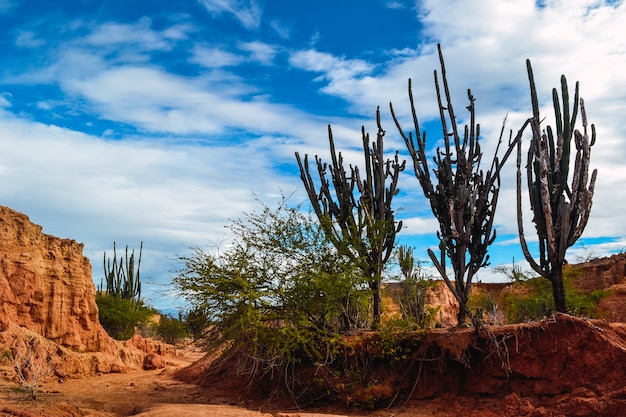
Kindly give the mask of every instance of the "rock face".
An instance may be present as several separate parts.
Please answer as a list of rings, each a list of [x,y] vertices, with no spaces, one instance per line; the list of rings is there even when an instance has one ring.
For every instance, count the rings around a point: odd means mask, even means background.
[[[115,348],[115,344],[98,322],[98,310],[95,301],[95,288],[92,281],[90,261],[83,255],[83,245],[72,240],[62,239],[44,234],[41,227],[30,222],[29,218],[25,215],[0,205],[0,331],[6,329],[10,323],[30,330],[60,345],[77,352],[112,352]]]
[[[443,280],[429,280],[426,290],[425,297],[425,305],[427,309],[434,309],[435,311],[431,325],[435,325],[443,327],[453,327],[457,325],[458,302]],[[396,300],[402,291],[400,283],[383,283],[383,318],[401,318],[401,310]],[[490,295],[497,299],[504,288],[510,286],[510,283],[474,283],[472,287],[472,294],[475,295],[481,294],[486,296]]]
[[[570,269],[575,277],[575,286],[580,290],[586,292],[598,289],[605,289],[616,285],[625,284],[626,272],[626,254],[619,254],[608,257],[594,259],[588,262],[571,265],[567,265],[564,269],[565,274]]]

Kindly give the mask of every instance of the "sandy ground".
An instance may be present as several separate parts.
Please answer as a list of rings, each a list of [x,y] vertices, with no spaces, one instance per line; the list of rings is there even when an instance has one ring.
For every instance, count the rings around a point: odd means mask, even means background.
[[[329,409],[311,410],[275,409],[269,404],[245,407],[244,400],[235,400],[237,394],[226,398],[215,396],[208,390],[198,386],[184,383],[173,378],[174,373],[202,356],[202,352],[186,350],[183,357],[168,358],[166,369],[147,371],[140,370],[127,373],[115,373],[76,379],[49,382],[42,387],[38,394],[38,399],[34,401],[15,383],[0,377],[0,417],[33,417],[38,416],[61,417],[111,417],[134,416],[144,417],[197,416],[226,417],[261,417],[368,416],[384,417],[431,416],[444,416],[449,414],[443,412],[448,408],[446,402],[436,401],[413,402],[405,406],[389,410],[366,411],[356,410],[348,412]]]

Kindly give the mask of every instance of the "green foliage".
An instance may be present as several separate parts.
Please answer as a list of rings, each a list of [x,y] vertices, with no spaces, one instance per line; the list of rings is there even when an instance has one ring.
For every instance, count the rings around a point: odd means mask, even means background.
[[[96,302],[98,306],[100,323],[110,336],[118,340],[126,340],[130,338],[134,335],[136,327],[147,323],[150,317],[157,313],[154,309],[145,306],[142,301],[135,301],[131,299],[126,299],[119,296],[98,294],[96,298]]]
[[[194,339],[198,339],[203,337],[209,327],[209,322],[207,318],[208,314],[203,308],[199,307],[195,307],[188,311],[184,319],[185,325],[190,335]]]
[[[156,328],[156,334],[165,342],[170,344],[174,344],[181,340],[189,336],[189,332],[184,322],[175,318],[171,317],[167,315],[162,315],[158,324]]]
[[[430,327],[438,308],[426,308],[425,304],[426,298],[426,291],[428,287],[435,285],[434,281],[426,280],[422,266],[422,262],[415,260],[412,248],[402,245],[397,248],[396,253],[397,260],[404,279],[400,284],[400,291],[393,295],[394,302],[400,307],[403,323],[395,323],[396,326],[406,326],[409,328],[425,328]]]
[[[99,293],[106,292],[107,295],[112,295],[126,299],[138,301],[141,299],[141,289],[140,270],[143,242],[141,242],[138,260],[136,269],[135,266],[135,256],[134,249],[129,256],[127,244],[124,257],[120,257],[118,262],[116,248],[116,244],[114,241],[113,262],[107,257],[105,251],[103,261],[104,275],[106,283],[106,291],[100,284]]]
[[[231,352],[243,352],[252,373],[276,371],[283,372],[303,358],[314,361],[322,361],[334,348],[337,332],[366,324],[369,291],[366,280],[358,267],[347,257],[339,255],[311,214],[303,213],[299,207],[288,207],[285,197],[274,211],[264,204],[261,212],[247,213],[245,219],[234,221],[229,227],[234,237],[226,251],[195,248],[190,256],[181,258],[184,266],[173,280],[173,286],[192,306],[192,319],[197,323],[196,332],[207,331],[208,338],[215,344],[227,342]]]
[[[543,277],[536,277],[525,281],[518,285],[522,290],[506,294],[503,300],[503,305],[506,318],[509,323],[516,323],[539,320],[556,312],[551,282]],[[587,293],[577,291],[572,284],[574,278],[571,272],[564,275],[564,281],[567,307],[571,314],[591,318],[595,318],[598,303],[610,293],[606,290],[597,290]]]

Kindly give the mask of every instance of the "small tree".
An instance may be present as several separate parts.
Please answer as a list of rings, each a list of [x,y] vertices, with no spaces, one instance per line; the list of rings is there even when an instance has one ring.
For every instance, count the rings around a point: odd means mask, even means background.
[[[401,229],[402,222],[395,223],[393,211],[391,205],[393,197],[399,192],[397,185],[400,172],[404,170],[406,161],[400,163],[397,151],[393,160],[389,159],[385,161],[383,151],[383,138],[385,133],[380,125],[380,113],[378,108],[376,116],[378,129],[377,138],[370,149],[370,137],[362,127],[362,136],[365,164],[364,179],[358,167],[350,165],[350,175],[345,170],[342,154],[336,152],[331,127],[328,125],[328,130],[331,158],[331,166],[315,156],[317,171],[320,181],[319,193],[311,175],[307,155],[302,160],[298,152],[295,153],[304,186],[310,201],[322,227],[328,238],[341,254],[347,256],[359,265],[369,282],[373,297],[373,326],[379,325],[381,314],[381,285],[383,269],[394,249],[396,233]],[[329,181],[326,177],[327,169],[330,173],[334,195]]]
[[[329,241],[312,215],[302,212],[301,207],[288,207],[285,198],[275,210],[264,205],[261,212],[247,213],[245,218],[234,221],[228,226],[234,238],[226,251],[210,251],[197,247],[191,256],[180,258],[185,264],[173,281],[174,288],[192,304],[192,311],[206,313],[206,320],[201,325],[216,342],[235,340],[236,344],[249,339],[254,334],[277,325],[291,329],[309,329],[321,332],[333,332],[357,326],[363,313],[359,305],[364,281],[362,274],[357,274],[354,263],[339,254]]]
[[[503,265],[497,266],[492,269],[499,273],[506,275],[509,280],[514,283],[518,283],[532,278],[532,275],[528,272],[524,271],[521,265],[515,263],[515,259],[513,257],[513,261],[511,266]]]
[[[415,131],[415,141],[412,132],[405,134],[390,103],[391,114],[412,158],[416,176],[440,226],[440,231],[436,233],[440,241],[440,255],[439,259],[430,248],[428,253],[434,265],[459,303],[458,324],[462,324],[469,315],[476,328],[480,325],[467,306],[474,276],[480,268],[488,265],[487,249],[495,239],[496,235],[493,225],[500,185],[500,171],[521,136],[523,128],[513,141],[509,140],[509,147],[500,161],[497,156],[504,130],[503,126],[497,148],[488,170],[484,172],[481,165],[483,154],[479,142],[480,126],[475,121],[475,99],[468,88],[470,124],[460,133],[450,96],[442,52],[438,46],[444,98],[442,96],[438,74],[434,72],[435,85],[443,133],[444,149],[438,148],[433,160],[436,166],[432,171],[437,181],[432,178],[426,148],[426,133],[421,134],[414,104],[410,78],[408,90]],[[446,256],[450,261],[455,276],[449,277],[446,268]]]
[[[553,88],[553,102],[556,126],[556,136],[549,124],[542,132],[538,101],[531,64],[527,59],[527,68],[530,86],[533,117],[531,122],[532,136],[528,152],[526,170],[531,209],[534,215],[533,219],[539,240],[539,263],[531,256],[524,234],[521,203],[521,144],[518,144],[517,165],[517,215],[519,234],[523,252],[532,269],[551,282],[556,311],[567,312],[565,289],[563,281],[563,266],[567,249],[573,245],[583,233],[590,214],[597,170],[593,171],[590,180],[588,174],[591,148],[595,142],[595,126],[591,124],[591,138],[589,137],[587,119],[583,99],[579,97],[579,82],[576,83],[573,106],[570,113],[569,92],[565,76],[561,76],[561,87],[562,107],[560,101],[557,89]],[[570,187],[568,182],[572,138],[576,149],[575,163]],[[580,104],[583,132],[574,129]]]
[[[99,322],[111,337],[117,340],[126,340],[131,338],[135,333],[136,327],[145,324],[149,323],[149,319],[158,311],[144,305],[143,301],[135,301],[130,299],[126,299],[113,295],[105,295],[97,294],[96,301],[98,308]]]

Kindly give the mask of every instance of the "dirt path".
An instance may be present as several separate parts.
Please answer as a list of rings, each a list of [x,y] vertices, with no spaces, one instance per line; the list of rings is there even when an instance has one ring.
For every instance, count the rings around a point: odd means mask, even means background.
[[[172,378],[174,372],[188,365],[202,355],[198,351],[191,351],[180,357],[168,359],[166,369],[147,371],[140,370],[126,373],[113,373],[79,379],[72,379],[47,383],[41,388],[36,401],[30,400],[17,384],[0,378],[0,417],[11,416],[21,416],[25,417],[46,415],[52,417],[81,416],[90,417],[118,417],[139,415],[143,416],[200,415],[210,415],[217,417],[256,415],[238,407],[234,404],[219,404],[201,388],[195,385],[183,383]]]
[[[141,370],[125,373],[113,373],[83,378],[49,382],[40,389],[37,401],[31,400],[18,384],[6,379],[12,369],[6,364],[0,363],[0,417],[124,417],[128,416],[149,417],[169,417],[173,416],[200,417],[330,417],[450,417],[460,415],[467,417],[503,417],[494,401],[477,401],[473,399],[459,408],[460,399],[446,398],[412,401],[405,405],[388,410],[384,409],[375,411],[357,410],[348,411],[332,407],[299,411],[289,407],[280,408],[268,403],[249,403],[245,393],[224,394],[222,389],[205,388],[179,381],[173,377],[175,373],[201,357],[202,352],[186,352],[184,357],[169,358],[165,369],[146,371]]]
[[[169,358],[165,369],[146,371],[141,370],[125,373],[113,373],[79,379],[52,382],[45,384],[39,393],[39,398],[35,401],[30,400],[17,384],[0,377],[0,417],[38,417],[43,415],[49,417],[124,417],[128,416],[149,417],[169,417],[178,415],[192,417],[198,416],[225,417],[304,417],[323,416],[327,417],[348,415],[352,417],[365,416],[387,417],[426,416],[441,416],[450,415],[441,413],[446,406],[442,403],[428,402],[413,403],[408,407],[392,410],[381,410],[374,412],[355,411],[351,413],[328,409],[301,411],[285,409],[281,410],[264,408],[264,411],[247,409],[242,401],[238,405],[235,394],[226,399],[212,395],[210,391],[198,386],[181,382],[173,378],[174,373],[199,358],[203,354],[197,351],[186,351],[182,357]]]

